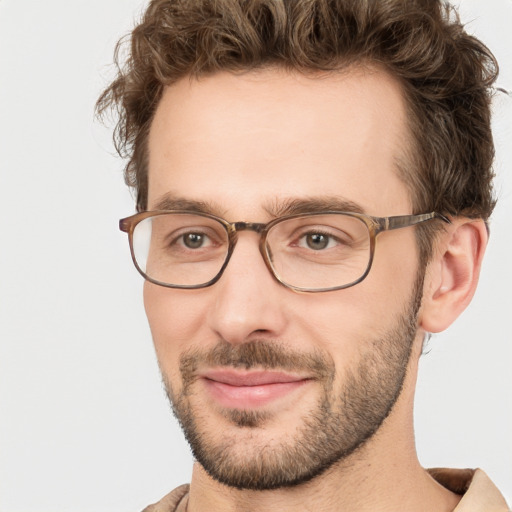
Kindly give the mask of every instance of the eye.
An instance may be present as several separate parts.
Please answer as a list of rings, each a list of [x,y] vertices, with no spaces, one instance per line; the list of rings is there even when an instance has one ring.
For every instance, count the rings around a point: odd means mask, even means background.
[[[310,232],[302,235],[298,241],[297,246],[310,249],[315,251],[319,251],[331,248],[339,245],[340,241],[331,235],[326,233],[318,232]]]
[[[299,247],[303,247],[305,243],[307,247],[315,251],[319,251],[335,246],[336,242],[333,237],[324,233],[308,233],[303,235],[299,241]]]
[[[208,236],[202,233],[194,232],[190,232],[192,233],[187,233],[181,236],[180,238],[184,246],[190,249],[198,249],[203,247],[207,245],[210,240]]]

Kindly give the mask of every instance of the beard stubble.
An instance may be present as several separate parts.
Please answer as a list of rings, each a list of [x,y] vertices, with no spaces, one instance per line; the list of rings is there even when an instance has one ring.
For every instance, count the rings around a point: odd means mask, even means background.
[[[324,352],[299,353],[291,351],[278,341],[252,340],[246,343],[233,345],[221,339],[211,350],[202,351],[197,349],[184,352],[180,358],[181,390],[177,396],[163,373],[163,380],[173,411],[181,426],[195,458],[212,478],[223,484],[240,489],[265,490],[295,486],[315,478],[337,463],[347,458],[368,442],[389,415],[402,390],[417,329],[417,316],[421,301],[423,278],[418,276],[411,298],[391,329],[376,339],[362,341],[368,349],[362,354],[357,367],[346,370],[341,388],[336,393],[334,386],[336,371],[332,358]],[[219,440],[212,435],[204,412],[193,407],[194,385],[197,379],[196,371],[201,366],[303,372],[312,376],[321,387],[320,397],[312,410],[306,411],[294,434],[281,440],[274,439],[261,443],[256,435],[275,414],[264,411],[228,409],[222,412],[224,418],[236,432],[229,434],[227,428]],[[251,447],[251,440],[257,447]],[[236,435],[242,430],[243,436]]]

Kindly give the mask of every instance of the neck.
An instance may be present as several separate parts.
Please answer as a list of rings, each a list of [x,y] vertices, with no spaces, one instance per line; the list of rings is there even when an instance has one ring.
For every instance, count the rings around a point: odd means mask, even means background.
[[[401,449],[395,446],[380,463],[371,462],[363,456],[364,449],[347,460],[338,464],[311,481],[294,487],[263,491],[240,490],[228,487],[213,480],[197,462],[195,466],[190,489],[188,512],[210,511],[257,512],[280,512],[310,510],[326,512],[343,510],[345,512],[383,512],[387,511],[428,512],[435,510],[439,512],[452,512],[460,499],[433,480],[414,458],[395,455]]]

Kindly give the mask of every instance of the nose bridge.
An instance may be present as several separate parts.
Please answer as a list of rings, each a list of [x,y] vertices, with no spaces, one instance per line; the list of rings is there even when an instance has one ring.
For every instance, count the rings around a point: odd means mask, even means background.
[[[260,256],[262,259],[262,264],[263,262],[274,279],[274,274],[270,268],[268,268],[268,263],[263,252],[262,245],[263,247],[263,234],[268,224],[241,221],[230,224],[232,230],[233,240],[232,238],[233,247],[229,265],[233,266],[231,260],[239,258],[238,254],[241,248],[236,249],[240,242],[240,237],[237,236],[240,231],[251,231],[259,235],[259,239],[256,243],[256,237],[249,237],[251,240],[241,243],[244,245],[248,243],[256,249],[259,249]],[[245,247],[242,251],[247,251]]]
[[[252,231],[259,235],[259,242],[258,244],[260,255],[268,271],[273,279],[276,277],[265,253],[264,240],[264,233],[268,225],[264,223],[259,223],[240,221],[229,224],[232,238],[232,251],[231,256],[228,262],[232,259],[235,252],[237,252],[236,247],[239,241],[238,232],[245,231]]]
[[[231,343],[241,343],[248,339],[256,332],[279,336],[285,324],[285,317],[281,307],[281,288],[266,267],[266,263],[261,257],[255,235],[239,237],[230,262],[221,278],[212,290],[215,297],[214,305],[210,310],[208,316],[210,325],[218,334],[221,338]],[[231,225],[238,231],[251,231],[261,235],[265,228],[265,224],[240,222]]]

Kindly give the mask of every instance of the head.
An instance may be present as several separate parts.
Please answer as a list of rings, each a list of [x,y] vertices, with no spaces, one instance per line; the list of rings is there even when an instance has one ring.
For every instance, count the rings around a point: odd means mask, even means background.
[[[118,107],[117,147],[129,159],[125,178],[136,190],[138,211],[152,210],[166,206],[205,211],[231,221],[267,222],[301,205],[350,203],[371,216],[387,216],[436,211],[455,220],[448,234],[436,222],[381,235],[373,269],[364,281],[351,288],[318,294],[298,294],[278,284],[265,267],[252,233],[240,233],[238,245],[221,279],[210,288],[181,290],[145,283],[145,303],[167,391],[198,460],[210,475],[221,482],[243,488],[264,489],[301,483],[359,454],[388,422],[395,426],[406,418],[414,379],[413,362],[424,333],[449,323],[471,299],[485,238],[483,226],[494,206],[491,190],[493,149],[490,127],[490,88],[498,71],[494,58],[482,43],[465,33],[453,11],[440,1],[259,1],[223,0],[212,2],[153,0],[131,38],[131,51],[117,78],[99,100],[99,109]],[[471,285],[462,283],[462,275],[472,277]],[[478,254],[474,262],[459,254]]]
[[[116,53],[119,74],[98,100],[99,113],[114,107],[119,115],[114,141],[120,155],[127,158],[125,181],[135,190],[139,212],[147,209],[148,179],[148,136],[153,119],[165,88],[185,77],[199,78],[223,71],[237,73],[274,66],[303,73],[341,71],[355,64],[377,64],[400,82],[407,105],[407,120],[411,135],[407,159],[400,163],[400,173],[411,194],[414,212],[437,211],[454,216],[488,219],[495,204],[492,193],[494,147],[490,125],[491,88],[497,76],[498,66],[491,52],[478,40],[465,32],[454,9],[443,0],[330,1],[324,0],[302,2],[257,0],[249,2],[226,0],[211,2],[180,0],[153,0],[128,41],[120,41]],[[422,257],[428,259],[432,226],[418,228]],[[128,59],[123,62],[124,46],[129,41]]]

